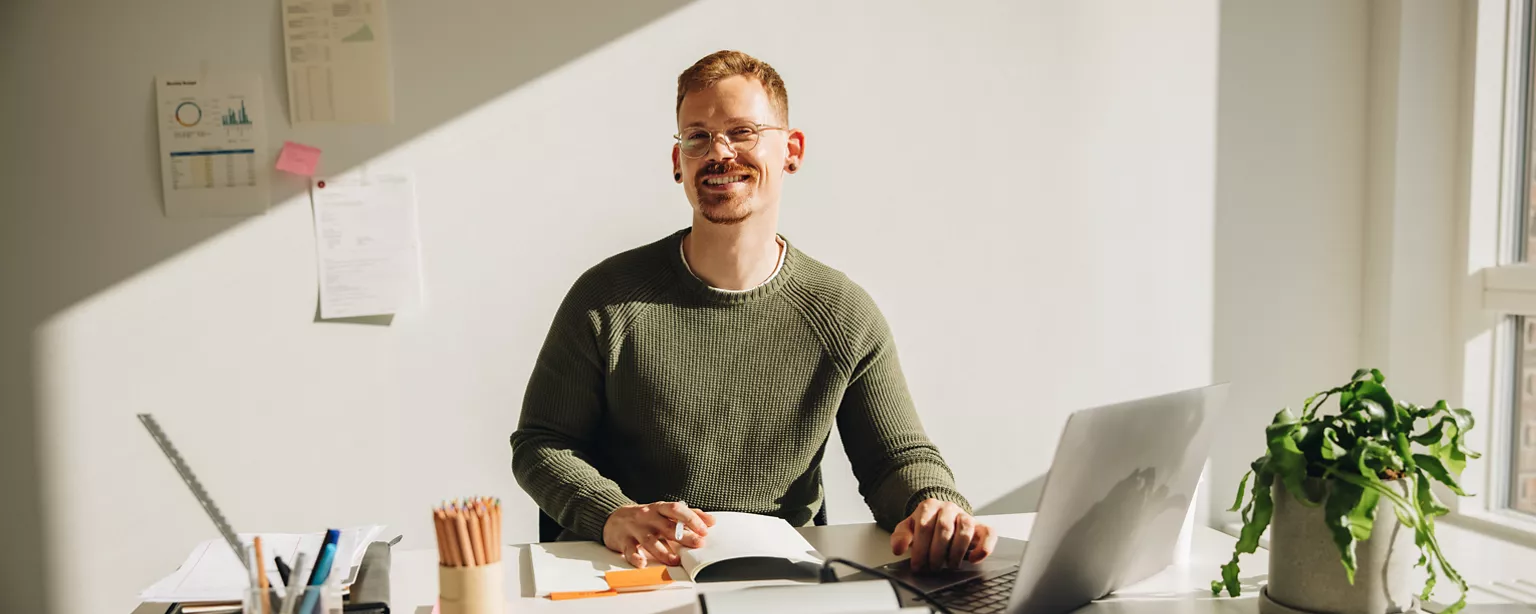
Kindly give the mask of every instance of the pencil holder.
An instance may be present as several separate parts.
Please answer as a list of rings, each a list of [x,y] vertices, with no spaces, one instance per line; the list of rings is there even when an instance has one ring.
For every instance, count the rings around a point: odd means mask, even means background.
[[[242,602],[243,614],[343,614],[344,600],[342,590],[339,584],[331,582],[322,585],[298,587],[291,596],[274,587],[266,591],[256,588],[244,591]]]
[[[439,614],[504,614],[503,567],[499,561],[482,565],[458,567],[439,566],[439,587],[438,608]]]

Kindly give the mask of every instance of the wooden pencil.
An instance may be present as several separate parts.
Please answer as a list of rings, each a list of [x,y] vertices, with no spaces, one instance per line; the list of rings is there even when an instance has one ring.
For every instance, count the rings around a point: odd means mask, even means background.
[[[441,513],[439,510],[433,510],[433,522],[434,526],[436,543],[439,555],[440,566],[448,566],[448,560],[445,536]]]
[[[268,579],[265,572],[262,540],[260,536],[256,536],[253,541],[256,559],[256,567],[255,571],[258,577],[258,586],[261,592],[262,614],[272,614]]]
[[[455,527],[448,509],[446,505],[440,509],[443,522],[444,537],[449,559],[449,566],[454,567],[463,566],[463,560],[459,550],[456,528]]]
[[[476,504],[476,510],[477,518],[481,526],[481,532],[487,560],[488,563],[492,563],[497,562],[500,548],[495,539],[491,529],[490,516],[483,500]]]
[[[476,560],[476,565],[485,565],[488,561],[482,538],[482,525],[472,502],[464,507],[463,512],[469,531],[471,547]]]
[[[493,509],[493,530],[498,546],[498,561],[501,557],[502,531],[502,521],[500,499],[495,499]]]
[[[457,504],[454,505],[453,514],[461,550],[460,550],[462,561],[465,566],[475,566],[480,565],[474,555],[474,551],[471,543],[466,519]]]

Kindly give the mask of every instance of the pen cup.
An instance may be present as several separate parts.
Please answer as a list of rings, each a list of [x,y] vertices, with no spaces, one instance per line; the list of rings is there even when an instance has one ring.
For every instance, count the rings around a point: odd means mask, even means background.
[[[278,588],[274,587],[266,591],[267,600],[263,598],[263,591],[257,587],[244,592],[242,603],[243,614],[343,614],[344,600],[342,590],[339,584],[329,582],[318,586],[301,586],[290,597]]]
[[[439,566],[439,587],[438,610],[440,614],[503,614],[505,606],[503,586],[503,567],[499,561],[483,565],[458,567]]]

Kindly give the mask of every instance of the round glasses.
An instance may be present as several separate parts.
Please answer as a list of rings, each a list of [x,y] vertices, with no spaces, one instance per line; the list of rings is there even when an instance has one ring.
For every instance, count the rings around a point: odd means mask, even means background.
[[[716,132],[697,127],[688,128],[673,137],[678,141],[681,153],[690,158],[700,158],[707,154],[713,147],[718,137],[723,136],[731,150],[738,152],[751,150],[759,142],[761,132],[768,130],[788,130],[784,127],[761,124],[744,124],[729,128],[721,132]]]

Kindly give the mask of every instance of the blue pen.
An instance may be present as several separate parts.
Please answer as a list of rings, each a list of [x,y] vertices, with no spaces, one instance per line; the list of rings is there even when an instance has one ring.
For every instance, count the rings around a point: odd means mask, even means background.
[[[334,559],[340,534],[339,530],[332,529],[327,531],[320,554],[316,562],[308,584],[311,589],[307,590],[299,610],[299,614],[309,614],[315,607],[322,590],[320,587],[325,583],[328,578]]]

